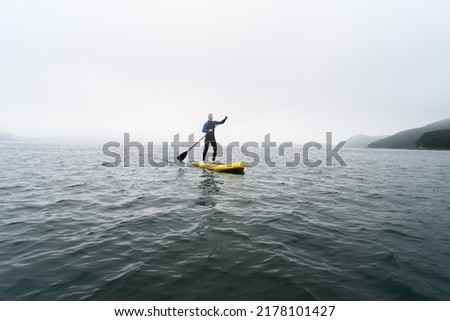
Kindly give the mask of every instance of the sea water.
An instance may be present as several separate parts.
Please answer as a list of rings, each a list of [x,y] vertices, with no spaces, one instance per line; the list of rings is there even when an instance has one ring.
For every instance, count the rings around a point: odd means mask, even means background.
[[[246,169],[245,175],[220,174],[188,166],[180,166],[168,159],[164,167],[139,167],[137,159],[129,166],[106,167],[101,165],[107,159],[102,153],[102,145],[58,145],[1,143],[0,148],[0,299],[5,300],[450,300],[450,152],[438,151],[344,149],[339,152],[347,165],[286,167],[284,157],[272,155],[278,166],[268,167],[263,160],[257,165]]]

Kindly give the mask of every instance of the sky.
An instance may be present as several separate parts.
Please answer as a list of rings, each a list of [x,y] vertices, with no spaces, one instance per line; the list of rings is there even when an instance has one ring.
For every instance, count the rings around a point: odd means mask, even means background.
[[[270,132],[272,140],[299,143],[325,140],[326,132],[333,132],[333,142],[346,139],[355,134],[386,135],[450,117],[450,2],[445,0],[413,1],[334,0],[310,1],[292,0],[162,1],[126,0],[0,1],[0,131],[27,137],[65,136],[120,137],[127,131],[134,138],[146,141],[171,141],[178,132],[182,139],[193,132],[198,139],[209,112],[219,121],[227,114],[227,123],[216,130],[216,136],[220,143],[253,141],[260,142]]]

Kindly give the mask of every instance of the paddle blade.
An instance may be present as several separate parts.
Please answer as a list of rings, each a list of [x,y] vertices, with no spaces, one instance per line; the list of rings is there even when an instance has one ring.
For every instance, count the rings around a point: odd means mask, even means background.
[[[186,157],[187,156],[187,152],[184,152],[177,157],[178,161],[182,162]]]

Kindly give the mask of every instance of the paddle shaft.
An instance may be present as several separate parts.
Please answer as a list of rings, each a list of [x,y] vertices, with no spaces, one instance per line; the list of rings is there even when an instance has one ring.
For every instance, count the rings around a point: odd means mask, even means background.
[[[200,143],[200,141],[204,139],[208,133],[206,134],[191,147],[189,149],[178,156],[177,158],[181,163],[184,160],[190,150],[194,148],[196,145]],[[216,124],[214,128],[218,126]]]
[[[187,153],[192,149],[198,144],[199,144],[201,140],[203,140],[206,136],[208,134],[206,134],[199,140],[191,147],[186,151],[183,153]]]

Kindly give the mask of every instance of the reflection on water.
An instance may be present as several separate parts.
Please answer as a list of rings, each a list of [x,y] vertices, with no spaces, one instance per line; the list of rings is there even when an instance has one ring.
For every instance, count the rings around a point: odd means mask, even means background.
[[[199,185],[200,193],[199,199],[195,203],[199,205],[208,207],[212,207],[216,206],[216,201],[214,197],[220,190],[219,184],[222,184],[217,182],[213,172],[209,171],[203,170],[202,176],[201,174],[202,179]]]

